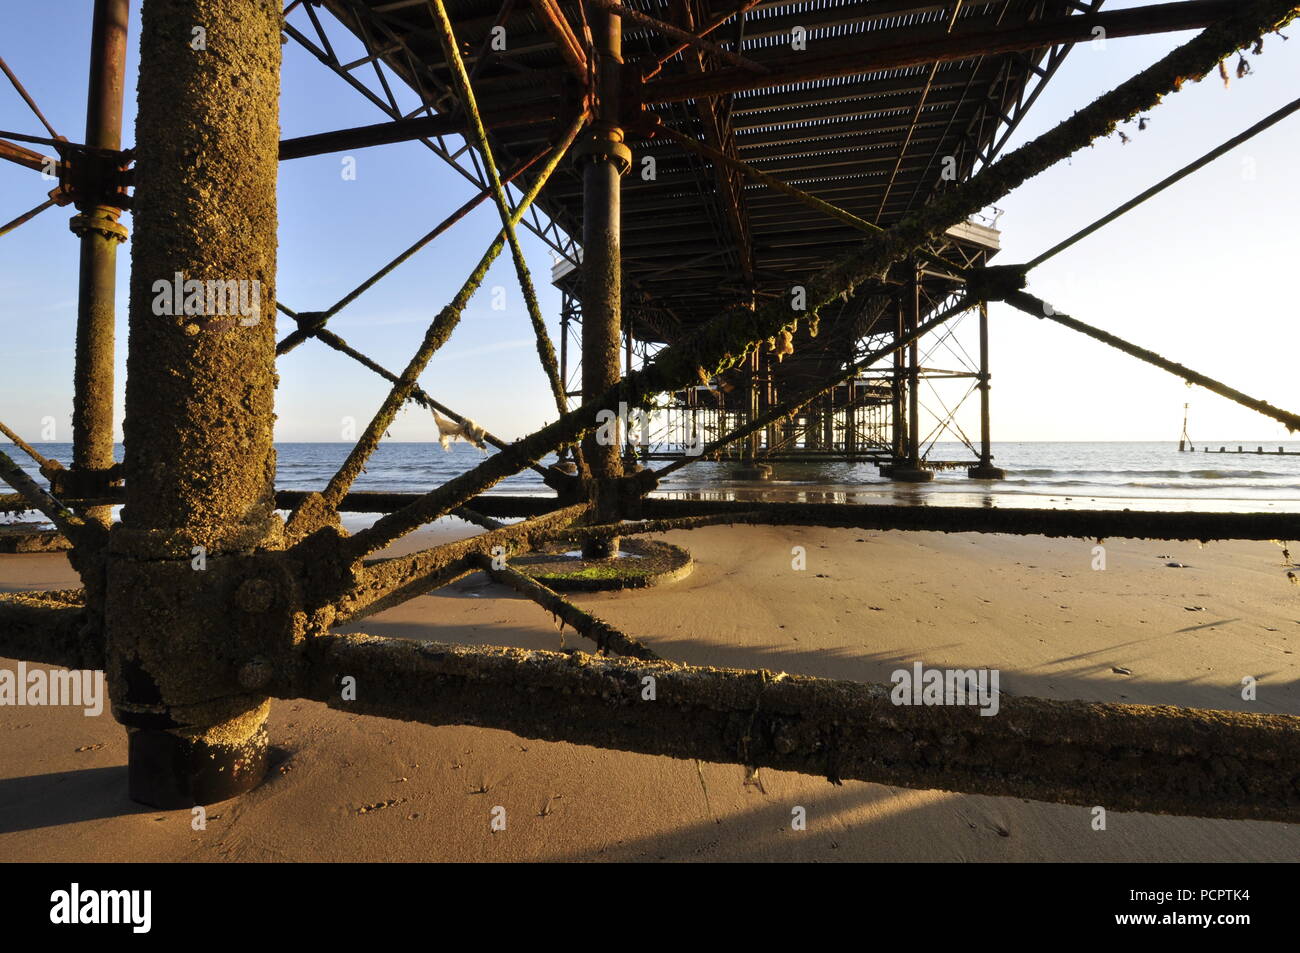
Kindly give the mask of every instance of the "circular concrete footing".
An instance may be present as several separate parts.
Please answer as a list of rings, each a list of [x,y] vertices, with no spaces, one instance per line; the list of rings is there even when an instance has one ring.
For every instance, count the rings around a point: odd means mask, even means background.
[[[982,480],[1005,480],[1006,474],[1003,469],[991,466],[974,466],[967,469],[968,478]]]
[[[511,567],[558,592],[615,590],[648,587],[685,578],[693,570],[693,562],[687,550],[664,542],[624,537],[620,543],[620,555],[612,558],[583,559],[578,549],[567,549],[563,544],[510,560]]]
[[[176,809],[215,804],[251,790],[259,785],[268,771],[268,736],[264,726],[258,728],[250,738],[237,745],[212,744],[161,729],[133,729],[128,732],[128,793],[131,800],[158,809]]]
[[[767,480],[771,478],[773,470],[770,465],[759,463],[739,466],[732,471],[733,478],[740,480]]]

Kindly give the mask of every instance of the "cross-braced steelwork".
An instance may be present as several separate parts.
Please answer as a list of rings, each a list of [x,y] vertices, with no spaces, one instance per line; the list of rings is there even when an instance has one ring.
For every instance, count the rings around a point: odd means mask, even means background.
[[[1025,290],[1028,266],[987,264],[997,233],[970,220],[1032,176],[1068,157],[1293,20],[1298,7],[1282,0],[1189,0],[1101,12],[1099,3],[1038,1],[707,4],[703,1],[327,0],[295,4],[288,21],[270,0],[144,0],[136,145],[120,153],[110,105],[83,147],[33,136],[61,152],[60,174],[95,236],[86,270],[101,275],[130,182],[134,224],[124,465],[100,459],[112,436],[102,399],[104,281],[83,280],[77,378],[79,452],[67,472],[33,453],[48,489],[0,452],[0,476],[68,537],[84,589],[0,598],[0,653],[53,664],[107,669],[114,713],[129,731],[132,796],[160,807],[211,802],[253,787],[265,772],[269,699],[306,698],[377,717],[504,728],[523,736],[859,780],[1164,813],[1300,822],[1300,717],[1008,697],[996,719],[964,707],[895,707],[885,686],[676,664],[499,560],[565,539],[597,555],[638,534],[738,523],[1167,538],[1296,539],[1296,517],[680,501],[649,496],[664,475],[737,446],[748,464],[789,449],[886,456],[896,472],[923,473],[920,383],[930,362],[921,342],[956,316],[978,310],[982,345],[960,370],[985,399],[972,476],[990,478],[986,302],[998,300],[1081,331],[1296,428],[1300,418],[1058,312]],[[256,278],[274,301],[277,159],[417,139],[475,183],[479,195],[335,307],[313,313],[281,307],[298,325],[277,347],[273,325],[151,311],[153,281],[176,274]],[[525,290],[532,284],[514,232],[529,227],[568,263],[555,274],[566,292],[558,359],[533,301],[529,311],[560,418],[512,444],[482,432],[419,388],[420,373],[451,336],[490,263],[509,245]],[[272,434],[275,355],[315,338],[393,383],[344,465],[317,493],[276,494]],[[497,205],[503,227],[402,370],[387,370],[325,327],[331,316],[483,200]],[[593,641],[597,655],[409,642],[331,630],[485,568]],[[1195,28],[1196,36],[1043,135],[1006,154],[1006,137],[1070,48],[1100,27],[1110,39]],[[497,452],[423,495],[357,494],[350,487],[405,401],[439,410]],[[301,44],[385,113],[389,122],[277,143],[281,34]],[[657,471],[625,466],[625,435],[601,441],[601,422],[621,406],[657,408],[680,452]],[[399,556],[376,555],[416,528],[453,512],[483,527],[481,535]],[[126,4],[98,0],[92,101],[112,79]],[[556,496],[528,500],[482,494],[525,466],[541,469]],[[382,513],[370,527],[349,535],[338,517],[348,509]],[[342,62],[330,33],[342,26],[367,52]],[[210,56],[170,40],[206,22]],[[240,243],[205,241],[218,216]],[[34,168],[26,149],[4,141],[3,156]],[[581,379],[569,380],[570,348],[581,343]],[[539,462],[565,450],[577,473]],[[109,526],[103,507],[124,502],[121,522]],[[657,680],[657,702],[642,701],[643,679]]]

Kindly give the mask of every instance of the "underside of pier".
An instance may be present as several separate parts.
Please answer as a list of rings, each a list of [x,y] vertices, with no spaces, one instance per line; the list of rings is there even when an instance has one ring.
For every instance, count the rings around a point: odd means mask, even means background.
[[[1076,330],[1297,429],[1300,418],[1055,309],[1027,290],[1027,273],[1080,235],[1024,264],[997,263],[996,203],[1025,181],[1156,107],[1162,98],[1253,53],[1300,11],[1281,0],[1182,0],[1104,9],[1101,0],[811,0],[293,0],[143,0],[136,143],[122,150],[121,101],[129,2],[96,0],[86,140],[0,133],[0,158],[47,172],[39,147],[55,150],[58,186],[38,209],[71,203],[82,256],[72,466],[48,460],[6,428],[44,482],[0,452],[0,476],[17,492],[2,505],[39,511],[68,542],[82,590],[0,596],[0,655],[106,671],[115,716],[129,732],[131,796],[163,808],[215,802],[255,787],[266,772],[270,699],[307,698],[378,717],[502,728],[533,738],[894,784],[1162,813],[1300,822],[1300,719],[1293,716],[1010,698],[993,719],[970,707],[896,707],[885,686],[676,664],[509,566],[511,557],[572,540],[590,561],[615,557],[623,538],[666,530],[745,522],[1106,537],[1297,539],[1294,516],[1072,512],[685,502],[651,496],[662,478],[699,459],[732,458],[755,478],[791,459],[868,461],[906,482],[961,464],[973,480],[998,478],[989,443],[988,302],[1001,302]],[[275,300],[278,163],[418,140],[475,185],[474,196],[339,302],[313,311]],[[422,389],[420,375],[453,333],[492,261],[508,251],[525,297],[558,420],[509,443]],[[273,436],[276,357],[300,346],[335,348],[393,384],[344,463],[324,487],[298,495],[276,493]],[[540,603],[592,641],[596,654],[539,652],[339,635],[332,629],[482,570]],[[385,368],[328,326],[334,316],[482,203],[497,209],[502,229],[402,368]],[[355,494],[352,485],[407,402],[433,410],[447,429],[493,450],[479,465],[421,495]],[[1075,44],[1183,32],[1175,50],[1038,137],[1008,151],[1009,139]],[[382,115],[375,124],[280,140],[279,81],[283,43],[300,44],[323,64],[322,95],[363,95]],[[124,462],[112,460],[113,260],[128,237],[132,265]],[[980,430],[965,461],[930,458],[956,408],[922,428],[922,386],[956,380],[980,400]],[[156,284],[178,275],[203,282],[258,282],[266,314],[183,307],[159,312]],[[564,294],[557,354],[516,229],[529,228],[558,256],[549,277]],[[396,557],[377,558],[392,542],[449,513],[481,525],[482,535]],[[941,366],[937,345],[964,314],[979,331],[975,357],[960,367]],[[539,472],[554,495],[524,500],[484,494],[526,467]],[[1299,100],[1153,188],[1155,192],[1300,107]],[[654,435],[608,425],[630,408],[648,412]],[[372,526],[348,534],[338,514],[359,508],[381,514]],[[270,301],[293,327],[277,339]],[[130,207],[132,235],[116,221]]]

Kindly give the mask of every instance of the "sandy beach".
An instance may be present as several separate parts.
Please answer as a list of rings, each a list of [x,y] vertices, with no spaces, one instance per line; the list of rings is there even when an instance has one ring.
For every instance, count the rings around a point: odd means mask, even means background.
[[[126,799],[125,734],[108,713],[88,718],[79,709],[0,706],[0,861],[460,861],[483,860],[1293,861],[1300,858],[1300,826],[1111,813],[1105,831],[1093,830],[1088,808],[845,782],[763,770],[756,785],[738,768],[525,740],[505,732],[461,727],[438,728],[349,715],[314,703],[275,701],[268,728],[281,761],[267,784],[235,801],[210,807],[206,831],[192,830],[190,811],[149,811]],[[658,536],[689,548],[698,563],[691,577],[656,590],[574,596],[574,600],[674,660],[886,683],[893,671],[922,660],[927,666],[1000,669],[1002,691],[1014,695],[1300,714],[1300,587],[1291,584],[1276,544],[1106,541],[1106,570],[1093,570],[1095,541],[741,525]],[[397,637],[558,649],[562,642],[548,613],[478,574],[345,629]],[[67,588],[78,581],[62,555],[0,556],[0,590]],[[473,531],[450,520],[406,544],[411,547]],[[1242,677],[1258,678],[1258,700],[1242,701]],[[806,808],[807,830],[790,829],[794,807]],[[506,810],[507,830],[491,832],[491,811]],[[793,546],[807,550],[806,570],[791,569]],[[589,648],[569,629],[564,646]]]

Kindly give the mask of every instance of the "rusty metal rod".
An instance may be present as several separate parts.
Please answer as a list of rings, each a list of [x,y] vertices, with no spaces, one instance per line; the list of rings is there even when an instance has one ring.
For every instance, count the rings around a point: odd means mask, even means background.
[[[876,223],[880,221],[916,130],[918,121],[924,109],[940,65],[938,60],[930,65],[927,78],[918,96],[907,125],[907,131],[900,146],[888,180],[882,193],[880,202],[874,219]],[[955,0],[947,20],[947,33],[951,34],[962,8],[963,0]]]
[[[586,87],[589,77],[589,62],[582,46],[559,6],[556,0],[530,0],[531,6],[555,45],[560,56],[581,85]]]
[[[393,383],[398,383],[399,379],[397,375],[350,346],[346,341],[333,332],[322,328],[314,332],[313,336],[326,345],[344,354]],[[416,384],[411,393],[411,399],[431,410],[435,410],[462,426],[469,422],[467,418],[434,399]],[[510,446],[507,442],[485,430],[480,428],[484,441],[500,450]],[[549,470],[539,464],[534,463],[529,467],[543,476],[550,476]]]
[[[42,212],[53,206],[58,204],[56,199],[50,198],[32,209],[20,215],[14,219],[0,226],[0,236],[7,234],[34,218]]]
[[[556,541],[614,537],[621,535],[641,535],[677,531],[687,531],[712,526],[748,522],[763,522],[756,510],[742,513],[728,513],[700,515],[621,522],[612,524],[587,524],[560,529],[541,534],[533,539],[534,544]]]
[[[0,69],[7,77],[18,93],[54,139],[57,140],[61,138],[46,118],[38,106],[2,57],[0,57]]]
[[[465,539],[432,547],[415,553],[367,562],[354,572],[352,583],[330,603],[337,611],[340,619],[355,619],[397,604],[446,584],[476,568],[473,558],[478,555],[509,554],[533,548],[536,540],[548,531],[565,527],[589,513],[590,504],[581,503],[559,509],[554,509],[521,522]]]
[[[517,592],[546,609],[594,643],[600,653],[611,652],[615,654],[645,660],[656,660],[661,657],[639,641],[566,600],[556,592],[521,572],[507,565],[496,568],[492,557],[480,554],[473,558],[476,565],[487,572],[494,581],[509,586]]]
[[[464,135],[466,128],[462,117],[452,114],[437,114],[430,116],[411,117],[281,140],[278,155],[282,161],[448,135]],[[486,125],[494,130],[516,128],[552,123],[555,117],[548,107],[534,104],[493,113],[486,118]]]
[[[506,237],[503,229],[484,254],[453,300],[441,310],[430,326],[419,348],[347,459],[328,483],[323,495],[326,507],[335,508],[376,446],[401,405],[408,399],[418,377],[434,353],[446,340],[459,322],[460,315],[492,263],[505,245]],[[554,149],[551,157],[511,216],[512,222],[517,223],[523,216],[578,134],[584,120],[581,116],[573,124],[564,140]]]
[[[57,528],[73,542],[92,542],[92,536],[86,532],[86,523],[68,507],[45,490],[23,471],[7,453],[0,451],[0,478],[23,496]]]
[[[62,469],[62,464],[57,461],[43,456],[5,424],[0,421],[0,432],[7,437],[38,465],[42,472]]]
[[[626,21],[630,21],[676,40],[687,46],[714,53],[737,67],[759,74],[766,74],[772,72],[768,67],[705,39],[701,34],[690,32],[630,8],[615,0],[586,0],[590,4]]]
[[[277,356],[287,353],[295,348],[328,322],[328,320],[424,247],[462,219],[491,195],[491,189],[484,188],[440,222],[437,226],[368,278],[325,311],[313,316],[311,323],[292,332],[279,342],[276,349]],[[547,145],[518,165],[509,174],[504,181],[509,183],[554,150],[554,145]],[[294,316],[290,311],[277,303],[278,307]]]
[[[54,147],[60,150],[67,148],[87,148],[83,144],[73,143],[61,138],[50,138],[30,135],[7,130],[0,130],[0,138],[47,145]]]
[[[467,507],[460,507],[452,511],[451,515],[489,531],[503,529],[507,525],[498,520],[480,513]]]
[[[1031,316],[1048,319],[1079,332],[1181,378],[1282,423],[1291,433],[1300,430],[1300,416],[1250,396],[1142,347],[1135,345],[1056,310],[1052,306],[1028,292],[1016,291],[1003,298],[1005,302]]]
[[[1161,181],[1044,252],[1024,266],[1026,271],[1032,269],[1055,256],[1164,190],[1262,132],[1300,110],[1300,97],[1250,127]]]
[[[554,349],[547,332],[529,269],[512,220],[512,214],[496,160],[485,130],[469,76],[459,52],[453,26],[442,0],[427,0],[452,77],[468,120],[469,132],[468,140],[479,149],[483,157],[493,195],[510,249],[516,273],[536,339],[538,354],[560,414],[565,412],[567,403]]]
[[[0,158],[18,164],[34,171],[47,171],[51,157],[0,139]]]
[[[742,15],[759,4],[763,0],[746,0],[740,6],[732,10],[718,14],[703,27],[690,35],[697,39],[701,39],[736,16]],[[680,53],[694,45],[688,41],[684,40],[659,59],[655,66],[642,77],[643,82],[650,80],[661,72],[665,64]]]

